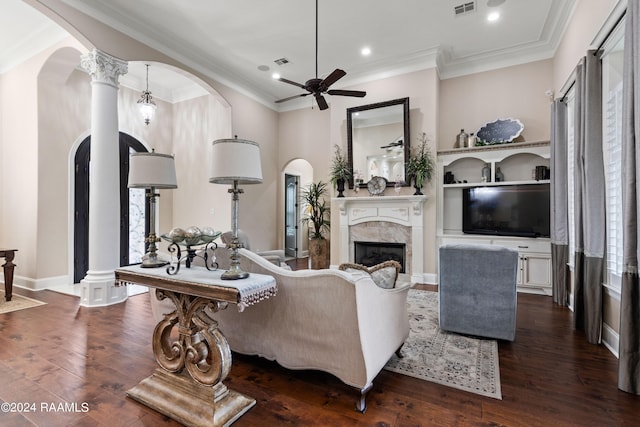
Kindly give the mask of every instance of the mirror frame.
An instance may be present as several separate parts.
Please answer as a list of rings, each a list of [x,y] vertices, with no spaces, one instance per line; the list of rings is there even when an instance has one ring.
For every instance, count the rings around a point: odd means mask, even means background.
[[[395,105],[403,105],[404,148],[404,152],[405,166],[408,159],[410,151],[410,142],[409,103],[409,97],[354,107],[347,109],[347,127],[348,149],[348,163],[351,171],[353,172],[353,126],[352,117],[353,113],[374,109],[387,107]],[[349,188],[354,189],[354,180],[353,173],[349,180]],[[405,169],[405,173],[403,186],[409,186],[409,180]],[[359,185],[360,188],[366,188],[368,183],[364,182]],[[388,181],[386,184],[395,185],[395,181]]]

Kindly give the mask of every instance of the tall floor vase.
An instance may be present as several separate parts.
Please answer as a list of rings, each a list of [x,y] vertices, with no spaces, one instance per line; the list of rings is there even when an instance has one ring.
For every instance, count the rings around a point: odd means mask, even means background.
[[[309,269],[324,269],[329,267],[329,244],[328,240],[323,238],[324,239],[309,239]]]

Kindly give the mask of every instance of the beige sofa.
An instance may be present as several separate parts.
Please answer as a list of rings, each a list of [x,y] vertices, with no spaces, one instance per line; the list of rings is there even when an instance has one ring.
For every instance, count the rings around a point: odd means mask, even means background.
[[[348,385],[358,388],[360,392],[355,408],[363,413],[366,408],[366,394],[371,388],[374,379],[394,353],[400,349],[409,333],[407,306],[407,295],[410,284],[404,284],[392,289],[379,288],[368,276],[340,271],[335,269],[288,271],[245,249],[241,249],[241,267],[244,271],[270,275],[276,278],[278,289],[276,296],[247,308],[242,313],[231,306],[215,315],[221,329],[233,351],[249,355],[256,355],[272,360],[289,369],[314,369],[331,373]],[[152,308],[158,320],[169,307],[162,309],[155,296],[151,291]],[[227,249],[218,249],[216,253],[221,269],[226,267],[228,256]]]

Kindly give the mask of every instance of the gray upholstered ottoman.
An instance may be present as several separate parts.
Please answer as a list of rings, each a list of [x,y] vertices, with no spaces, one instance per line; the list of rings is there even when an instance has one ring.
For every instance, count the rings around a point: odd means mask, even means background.
[[[518,263],[518,255],[517,251],[495,245],[456,244],[439,247],[439,320],[441,329],[458,333],[513,341],[515,339],[517,295],[516,287]]]

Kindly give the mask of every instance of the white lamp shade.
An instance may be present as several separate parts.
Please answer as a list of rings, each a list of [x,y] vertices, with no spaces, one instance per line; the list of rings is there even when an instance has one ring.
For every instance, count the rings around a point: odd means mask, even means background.
[[[148,188],[153,187],[161,189],[173,189],[177,188],[177,183],[174,160],[174,156],[152,152],[150,153],[132,153],[130,157],[130,163],[128,183],[128,188]]]
[[[210,183],[227,184],[231,185],[236,181],[240,184],[253,184],[262,183],[263,179],[262,175],[259,145],[255,142],[236,138],[234,139],[222,139],[213,141],[212,152],[212,161]]]

